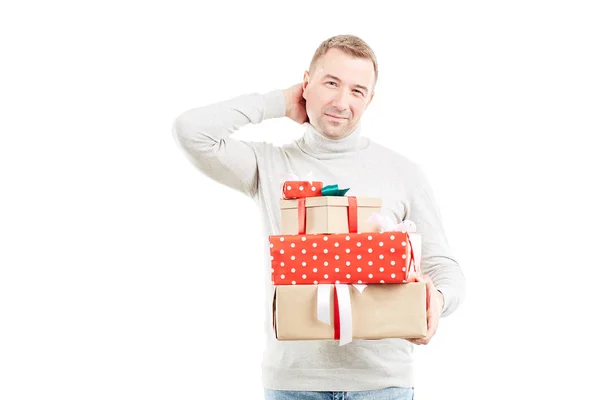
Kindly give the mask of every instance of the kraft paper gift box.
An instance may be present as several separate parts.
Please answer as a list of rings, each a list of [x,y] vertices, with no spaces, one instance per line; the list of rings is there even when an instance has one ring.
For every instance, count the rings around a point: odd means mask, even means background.
[[[421,234],[403,231],[358,233],[319,235],[269,235],[272,276],[272,280],[275,285],[293,285],[346,283],[356,284],[404,283],[414,281],[420,272]]]
[[[382,201],[380,198],[368,197],[338,196],[319,196],[297,199],[280,199],[281,228],[281,234],[287,235],[304,234],[327,234],[359,232],[373,232],[377,230],[377,224],[368,220],[372,214],[381,212]]]
[[[362,292],[352,285],[287,285],[275,287],[273,306],[273,326],[277,340],[340,340],[340,346],[356,339],[415,338],[424,338],[427,333],[426,304],[426,284],[422,282],[399,284],[376,284],[363,286]]]

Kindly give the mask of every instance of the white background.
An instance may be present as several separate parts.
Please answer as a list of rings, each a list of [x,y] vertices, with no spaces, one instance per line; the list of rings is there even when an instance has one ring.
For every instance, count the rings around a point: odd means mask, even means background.
[[[380,77],[374,101],[364,116],[364,134],[422,164],[433,185],[451,245],[467,276],[468,296],[457,312],[443,320],[431,344],[417,349],[417,399],[594,398],[598,353],[598,212],[598,145],[591,145],[600,132],[599,14],[590,1],[414,2],[382,6],[380,2],[224,2],[176,1],[20,2],[0,6],[0,399],[156,399],[261,398],[260,367],[263,338],[263,269],[259,216],[251,200],[203,177],[185,158],[171,137],[171,123],[182,111],[242,94],[284,88],[299,82],[319,42],[339,33],[356,33],[372,45],[380,62]],[[238,137],[282,143],[299,137],[303,128],[283,118],[241,131]]]

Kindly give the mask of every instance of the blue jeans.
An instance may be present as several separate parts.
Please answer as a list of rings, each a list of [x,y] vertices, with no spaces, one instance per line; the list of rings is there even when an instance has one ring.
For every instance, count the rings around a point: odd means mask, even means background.
[[[414,400],[414,388],[401,388],[391,387],[389,388],[376,390],[349,392],[328,392],[306,391],[288,391],[265,389],[265,400]]]

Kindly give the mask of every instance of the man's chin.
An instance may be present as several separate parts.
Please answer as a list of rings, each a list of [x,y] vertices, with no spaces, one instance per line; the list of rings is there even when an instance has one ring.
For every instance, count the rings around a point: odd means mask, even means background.
[[[328,131],[324,131],[323,135],[332,140],[338,140],[343,138],[347,136],[347,133],[344,131],[336,131],[326,130]]]
[[[342,126],[337,127],[327,126],[329,124],[325,124],[325,126],[322,130],[323,135],[330,139],[337,140],[335,139],[340,139],[346,136],[347,136],[347,129],[343,129],[346,127],[340,127]]]

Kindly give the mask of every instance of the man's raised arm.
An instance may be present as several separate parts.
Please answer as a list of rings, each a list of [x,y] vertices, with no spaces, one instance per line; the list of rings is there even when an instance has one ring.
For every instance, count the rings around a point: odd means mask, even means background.
[[[174,120],[172,132],[175,140],[180,146],[191,163],[207,176],[216,181],[251,196],[256,192],[258,184],[257,161],[250,143],[229,137],[235,132],[247,124],[257,124],[267,119],[286,116],[286,98],[283,91],[275,90],[264,94],[255,93],[236,97],[232,99],[185,111]]]

